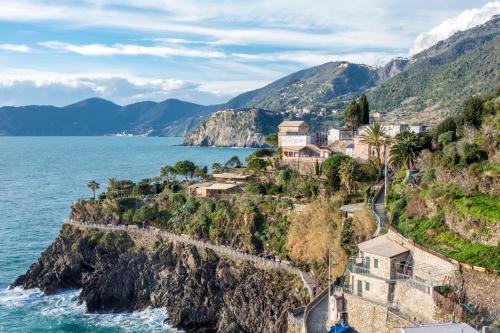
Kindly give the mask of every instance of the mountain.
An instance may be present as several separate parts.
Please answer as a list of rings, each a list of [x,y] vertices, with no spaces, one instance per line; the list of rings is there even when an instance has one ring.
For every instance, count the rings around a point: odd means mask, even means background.
[[[388,121],[393,120],[426,123],[435,123],[447,115],[456,113],[463,105],[466,98],[476,94],[487,95],[493,92],[500,84],[500,16],[496,16],[487,23],[465,31],[459,32],[410,58],[408,63],[402,71],[372,89],[367,95],[372,110],[381,112]]]
[[[283,116],[278,113],[254,108],[255,109],[225,110],[217,111],[186,136],[183,144],[192,146],[245,147],[257,147],[262,145],[266,135],[275,132],[277,127],[283,120]]]
[[[224,107],[231,108],[261,108],[271,110],[283,110],[295,108],[311,108],[317,105],[327,105],[334,106],[349,100],[355,97],[365,90],[377,84],[380,79],[378,69],[365,65],[343,62],[331,62],[299,71],[273,82],[265,87],[244,93],[230,100]]]
[[[122,106],[100,98],[91,98],[64,107],[44,106],[0,107],[0,135],[30,135],[34,136],[53,135],[106,135],[124,132],[134,134],[165,135],[183,135],[195,126],[206,116],[214,110],[217,106],[204,106],[175,99],[168,99],[160,103],[152,102],[143,102]]]

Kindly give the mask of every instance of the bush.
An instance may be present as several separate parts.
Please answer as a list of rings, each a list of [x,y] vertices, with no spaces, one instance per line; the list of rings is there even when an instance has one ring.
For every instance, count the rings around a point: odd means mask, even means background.
[[[326,184],[328,192],[331,193],[336,192],[340,187],[340,182],[339,171],[340,167],[344,161],[348,160],[352,160],[352,158],[346,155],[340,154],[336,154],[326,159],[322,165],[322,172],[327,178]]]
[[[468,142],[464,140],[462,140],[457,143],[457,150],[460,157],[460,162],[464,165],[468,165],[475,162],[479,162],[488,159],[488,155],[486,151],[482,150],[478,145]]]
[[[444,146],[454,141],[455,139],[455,132],[453,131],[449,131],[439,135],[438,139],[438,143],[442,146]]]
[[[434,140],[437,141],[440,135],[447,132],[451,132],[456,133],[457,127],[456,120],[452,117],[448,117],[439,123],[436,127],[436,128],[434,132]]]
[[[433,169],[429,169],[431,170],[426,170],[423,175],[422,180],[423,182],[428,183],[436,179],[435,170]]]

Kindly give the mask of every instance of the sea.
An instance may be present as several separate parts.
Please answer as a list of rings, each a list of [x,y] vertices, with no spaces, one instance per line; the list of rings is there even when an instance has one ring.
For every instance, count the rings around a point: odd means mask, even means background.
[[[84,305],[77,305],[78,290],[72,290],[49,296],[36,289],[28,290],[17,288],[9,290],[8,286],[34,262],[45,248],[56,238],[64,218],[68,216],[71,203],[78,198],[88,198],[92,194],[85,184],[93,179],[102,185],[100,191],[104,190],[107,179],[112,178],[137,180],[158,175],[162,166],[181,160],[191,160],[197,164],[210,166],[214,162],[224,162],[236,154],[242,160],[251,153],[253,149],[237,148],[189,147],[180,146],[183,138],[137,137],[110,137],[0,137],[0,332],[178,332],[163,322],[169,317],[165,309],[153,309],[132,313],[87,314]]]

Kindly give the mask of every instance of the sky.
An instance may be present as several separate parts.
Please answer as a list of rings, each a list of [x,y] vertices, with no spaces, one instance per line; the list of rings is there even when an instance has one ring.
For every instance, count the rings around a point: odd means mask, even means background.
[[[201,104],[222,103],[243,92],[260,87],[298,70],[331,61],[341,60],[378,66],[397,56],[410,56],[459,31],[481,24],[500,12],[500,1],[464,0],[300,0],[91,0],[0,0],[0,105],[50,104],[62,106],[90,97],[102,97],[123,105],[145,100],[161,101],[167,98],[177,98]]]

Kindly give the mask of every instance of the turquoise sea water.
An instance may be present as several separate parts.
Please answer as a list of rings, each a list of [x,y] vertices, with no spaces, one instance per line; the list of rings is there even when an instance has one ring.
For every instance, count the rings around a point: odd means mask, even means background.
[[[161,165],[172,164],[179,160],[187,159],[202,165],[210,165],[214,162],[224,162],[233,155],[238,155],[242,160],[253,150],[247,149],[180,147],[181,138],[107,137],[0,137],[0,332],[171,332],[175,331],[162,323],[166,317],[165,309],[153,309],[131,314],[86,314],[83,306],[76,305],[77,290],[46,297],[39,290],[7,290],[8,285],[19,275],[25,272],[47,246],[55,239],[63,219],[68,216],[70,203],[76,198],[89,197],[91,193],[86,186],[87,180],[94,179],[103,185],[111,177],[132,179],[136,181],[146,177],[158,175]]]

